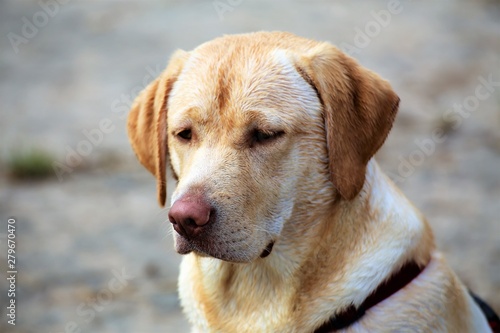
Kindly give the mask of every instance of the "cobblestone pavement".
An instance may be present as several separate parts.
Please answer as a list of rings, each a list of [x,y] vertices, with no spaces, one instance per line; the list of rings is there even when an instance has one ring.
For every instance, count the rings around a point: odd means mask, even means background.
[[[330,41],[348,50],[363,64],[390,80],[403,101],[391,136],[377,158],[382,166],[428,218],[435,231],[438,243],[463,281],[500,311],[500,5],[498,1],[401,1],[399,7],[389,8],[387,1],[272,1],[73,1],[61,5],[56,0],[26,1],[0,1],[0,134],[0,247],[6,251],[6,221],[9,216],[16,216],[18,249],[17,326],[6,324],[7,280],[0,280],[0,332],[188,332],[188,327],[180,311],[176,293],[176,281],[180,256],[173,251],[166,211],[157,208],[154,179],[136,162],[127,140],[124,120],[131,98],[164,67],[170,54],[177,48],[191,49],[201,43],[223,34],[262,30],[285,30],[307,37]],[[5,164],[11,153],[33,147],[41,148],[51,153],[57,162],[64,163],[70,151],[88,149],[74,171],[52,179],[36,182],[13,181],[7,177]],[[85,148],[85,131],[95,133],[98,128],[103,137]],[[444,129],[447,138],[439,143],[431,134],[437,129]],[[478,98],[476,90],[478,84],[489,96]],[[7,271],[7,264],[2,256],[0,270]]]

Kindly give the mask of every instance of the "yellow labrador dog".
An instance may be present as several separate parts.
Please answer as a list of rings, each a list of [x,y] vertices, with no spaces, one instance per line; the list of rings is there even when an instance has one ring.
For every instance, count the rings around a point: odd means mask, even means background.
[[[193,326],[193,332],[392,332],[490,332],[486,318],[435,247],[430,227],[422,215],[381,171],[372,157],[383,143],[390,130],[398,108],[399,99],[388,83],[330,44],[304,39],[288,33],[259,33],[225,36],[204,44],[190,52],[176,51],[165,71],[138,96],[129,115],[128,128],[131,143],[141,163],[156,176],[159,202],[163,207],[166,199],[166,158],[178,182],[172,197],[169,219],[175,231],[175,246],[178,253],[185,255],[181,266],[179,290],[183,308]]]

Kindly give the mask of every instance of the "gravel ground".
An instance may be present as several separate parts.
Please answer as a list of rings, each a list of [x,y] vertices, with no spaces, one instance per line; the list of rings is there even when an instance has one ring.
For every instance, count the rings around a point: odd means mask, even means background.
[[[0,279],[0,332],[188,332],[188,327],[180,311],[176,293],[176,281],[180,256],[174,252],[165,210],[157,208],[154,180],[135,160],[126,136],[124,116],[132,97],[164,67],[170,54],[177,48],[191,49],[203,42],[224,34],[263,30],[283,30],[343,46],[364,65],[390,80],[403,101],[391,136],[377,157],[381,165],[428,218],[434,229],[439,246],[464,282],[500,312],[500,85],[500,47],[500,3],[496,1],[404,1],[389,15],[386,1],[351,1],[347,3],[324,1],[135,1],[74,1],[59,5],[55,0],[27,1],[0,1],[0,90],[1,94],[0,131],[0,248],[6,252],[8,217],[15,216],[17,223],[17,323],[15,327],[6,323],[7,282]],[[38,147],[49,152],[59,164],[73,158],[74,171],[42,181],[15,181],[8,177],[6,164],[12,153]],[[85,146],[86,134],[100,128],[103,135],[93,144]],[[76,160],[71,151],[86,149],[86,156]],[[445,139],[441,140],[433,135],[436,130],[444,132]],[[7,272],[7,262],[1,259],[0,270]],[[478,84],[484,95],[475,97]]]

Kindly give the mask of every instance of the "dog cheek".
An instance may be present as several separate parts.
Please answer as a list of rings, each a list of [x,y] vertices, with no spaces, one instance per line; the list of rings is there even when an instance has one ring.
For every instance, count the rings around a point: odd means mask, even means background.
[[[170,148],[170,152],[168,156],[169,158],[169,165],[171,169],[172,173],[172,175],[177,182],[179,182],[181,178],[182,172],[182,161],[181,157],[177,151],[177,150]]]

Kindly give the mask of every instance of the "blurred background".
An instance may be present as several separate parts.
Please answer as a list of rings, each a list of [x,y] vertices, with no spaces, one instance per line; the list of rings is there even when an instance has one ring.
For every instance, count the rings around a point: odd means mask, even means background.
[[[189,332],[176,295],[178,267],[181,257],[174,252],[167,215],[157,204],[154,178],[136,161],[125,132],[126,115],[134,96],[164,68],[171,53],[178,48],[189,50],[219,35],[264,30],[285,30],[306,37],[334,43],[391,82],[402,101],[394,129],[377,158],[382,166],[428,219],[436,233],[437,242],[464,283],[500,312],[500,1],[274,1],[227,0],[215,1],[79,1],[55,0],[27,1],[1,0],[0,5],[0,249],[7,253],[7,218],[16,217],[17,299],[16,327],[6,324],[7,279],[0,279],[0,332]],[[5,254],[0,255],[1,277],[8,269]]]

